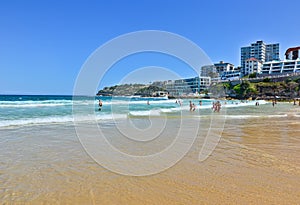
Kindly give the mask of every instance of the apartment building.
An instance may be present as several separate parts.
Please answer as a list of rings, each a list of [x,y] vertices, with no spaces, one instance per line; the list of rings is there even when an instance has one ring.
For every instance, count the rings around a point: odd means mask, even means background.
[[[241,50],[241,61],[242,75],[246,75],[246,74],[242,72],[245,71],[246,65],[246,60],[253,58],[254,58],[261,62],[262,63],[272,61],[278,61],[280,60],[279,55],[279,43],[273,44],[267,44],[262,41],[258,41],[254,43],[253,42],[250,46],[242,47]]]
[[[264,74],[280,74],[291,73],[300,72],[300,60],[299,58],[295,60],[291,60],[275,61],[267,62],[263,64],[261,73]]]
[[[242,68],[242,72],[244,76],[247,75],[254,73],[261,73],[262,65],[263,65],[262,62],[255,58],[250,58],[245,61],[245,65],[243,69]]]

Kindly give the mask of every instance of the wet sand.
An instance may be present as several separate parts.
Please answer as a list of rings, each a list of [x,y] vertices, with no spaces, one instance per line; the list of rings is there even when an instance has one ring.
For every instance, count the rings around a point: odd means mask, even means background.
[[[221,140],[217,147],[210,157],[203,162],[198,162],[198,154],[204,138],[198,137],[191,150],[179,163],[163,172],[152,176],[138,177],[125,176],[113,173],[96,164],[84,151],[77,138],[72,124],[66,125],[45,125],[9,128],[0,130],[0,204],[173,204],[297,204],[300,200],[300,136],[299,107],[288,109],[271,117],[228,117],[225,126]]]

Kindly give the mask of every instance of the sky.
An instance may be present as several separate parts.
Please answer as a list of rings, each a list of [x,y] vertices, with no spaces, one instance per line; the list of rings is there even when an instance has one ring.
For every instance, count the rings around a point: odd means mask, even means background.
[[[300,0],[257,0],[247,1],[225,0],[212,0],[208,1],[196,0],[94,0],[25,0],[1,0],[0,5],[0,94],[72,94],[75,82],[82,67],[92,53],[98,48],[118,36],[133,32],[144,30],[154,30],[165,31],[177,34],[193,42],[203,50],[214,63],[221,60],[232,63],[236,66],[240,65],[240,48],[261,39],[267,43],[280,43],[280,56],[283,60],[285,50],[290,47],[300,46]],[[99,88],[125,82],[130,73],[143,67],[148,67],[143,75],[133,75],[137,82],[142,82],[146,83],[168,77],[167,73],[154,70],[156,78],[149,74],[149,67],[154,66],[167,68],[183,77],[193,77],[194,73],[186,64],[166,55],[159,55],[151,53],[140,55],[131,56],[116,63],[99,82]]]

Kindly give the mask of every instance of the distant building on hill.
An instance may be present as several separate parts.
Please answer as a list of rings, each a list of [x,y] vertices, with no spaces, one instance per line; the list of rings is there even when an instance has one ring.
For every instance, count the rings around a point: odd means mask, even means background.
[[[222,61],[219,62],[214,64],[215,68],[216,66],[216,71],[220,74],[222,74],[222,72],[233,71],[234,71],[234,66],[233,64]]]
[[[262,41],[258,41],[254,43],[253,42],[250,46],[242,47],[241,48],[241,66],[242,70],[245,70],[246,66],[246,60],[253,58],[257,59],[258,60],[262,63],[272,61],[278,61],[280,60],[279,55],[279,43],[271,44],[266,44]]]
[[[296,47],[288,48],[285,53],[286,59],[289,60],[298,60],[296,59],[300,58],[300,46]]]
[[[159,87],[164,88],[167,82],[168,81],[155,81],[151,83],[151,85]]]
[[[234,67],[234,65],[230,63],[222,61],[219,62],[214,64],[215,68],[216,68],[216,72],[218,73],[221,80],[228,80],[239,79],[241,77],[240,68],[241,67]]]
[[[200,70],[200,76],[207,77],[215,78],[219,77],[219,73],[217,72],[216,67],[215,65],[204,65],[206,66],[202,66]]]

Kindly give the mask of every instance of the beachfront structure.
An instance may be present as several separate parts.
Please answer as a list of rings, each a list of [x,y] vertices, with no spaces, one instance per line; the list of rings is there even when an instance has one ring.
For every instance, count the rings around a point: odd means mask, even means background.
[[[291,73],[300,72],[300,60],[299,58],[295,60],[288,60],[276,61],[266,62],[263,64],[261,73],[264,74],[278,74]]]
[[[235,71],[227,71],[223,72],[221,76],[221,80],[236,80],[241,78],[241,72],[237,70],[233,70]]]
[[[246,60],[251,58],[255,58],[261,62],[262,63],[272,61],[279,61],[279,43],[271,44],[266,44],[262,41],[258,41],[254,43],[253,42],[250,46],[242,47],[241,48],[241,66],[242,70],[245,69],[246,61]]]
[[[286,59],[289,60],[298,60],[296,59],[300,58],[300,46],[296,47],[288,48],[285,53]]]
[[[262,62],[257,59],[252,57],[253,58],[250,58],[245,61],[245,65],[244,68],[242,68],[241,72],[243,76],[244,76],[254,73],[261,73],[262,65],[263,65]]]
[[[180,79],[176,80],[168,81],[166,85],[166,89],[172,97],[173,96],[184,96],[192,94],[197,94],[202,91],[209,88],[209,87],[211,83],[211,79],[212,78],[208,77],[200,76],[202,77],[197,77],[184,79]]]

